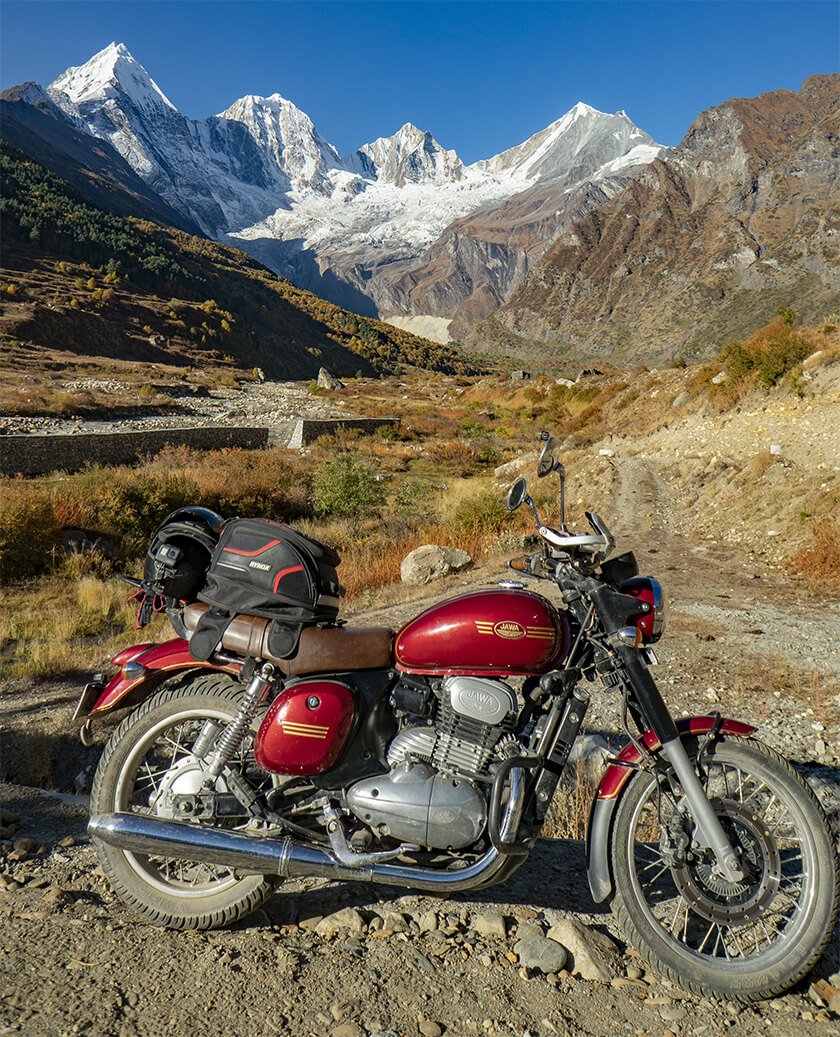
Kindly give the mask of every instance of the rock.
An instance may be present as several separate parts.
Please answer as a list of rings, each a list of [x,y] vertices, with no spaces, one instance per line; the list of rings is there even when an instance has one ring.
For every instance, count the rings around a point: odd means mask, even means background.
[[[418,1031],[425,1037],[441,1037],[444,1031],[441,1025],[434,1021],[426,1019],[421,1019],[418,1024]]]
[[[536,450],[525,454],[494,469],[494,480],[502,482],[510,482],[523,475],[530,476],[535,472],[539,455]]]
[[[615,452],[612,450],[607,448],[599,449],[599,456],[605,457],[607,458],[611,458],[615,456]]]
[[[560,918],[556,920],[547,934],[549,939],[556,941],[567,950],[572,960],[570,971],[583,979],[592,981],[609,982],[614,972],[618,970],[619,956],[617,947],[610,937],[586,926],[575,919]]]
[[[502,915],[498,913],[487,913],[478,915],[472,916],[470,924],[472,929],[479,935],[486,938],[499,939],[504,939],[506,935],[506,926],[505,921]]]
[[[676,1005],[666,1006],[659,1009],[659,1016],[666,1022],[679,1022],[686,1018],[687,1012],[686,1008]]]
[[[711,379],[712,384],[719,385],[726,381],[728,376],[727,376],[726,372],[721,371]]]
[[[341,931],[357,934],[363,933],[366,928],[365,921],[359,912],[354,908],[344,908],[320,920],[315,927],[315,931],[321,935],[333,935]]]
[[[68,848],[76,845],[76,839],[74,835],[70,835],[63,838],[58,842],[58,846],[65,848]]]
[[[521,381],[530,380],[531,376],[530,372],[523,370],[517,370],[511,372],[510,377],[510,381]]]
[[[392,933],[399,932],[405,932],[408,928],[404,914],[396,912],[388,912],[383,917],[383,929],[391,931]]]
[[[563,968],[567,959],[566,949],[560,943],[542,936],[529,936],[517,941],[512,949],[523,967],[532,969],[545,974],[557,972]]]
[[[426,911],[415,916],[416,922],[421,933],[436,931],[438,927],[438,920],[435,911]]]
[[[525,920],[519,922],[517,926],[517,939],[526,939],[532,937],[545,937],[545,932],[544,927],[536,920]]]
[[[555,380],[555,384],[570,388],[574,387],[575,383],[573,380],[565,378],[558,378]]]
[[[643,969],[637,965],[631,964],[625,969],[627,978],[633,980],[641,980],[644,974]]]
[[[772,456],[779,456],[782,452],[782,448],[780,444],[772,443],[774,444],[770,444],[769,451]]]
[[[18,837],[13,842],[13,849],[25,855],[32,851],[35,847],[35,842],[33,839],[26,837]]]
[[[333,1028],[330,1032],[332,1037],[365,1037],[364,1031],[356,1022],[348,1022]]]
[[[436,545],[424,545],[409,553],[401,562],[400,573],[402,582],[411,585],[422,585],[453,572],[458,572],[472,565],[472,559],[468,553],[457,549],[441,547]]]
[[[680,392],[675,398],[672,403],[672,409],[678,409],[690,401],[691,398],[689,392]]]
[[[318,388],[323,388],[331,390],[340,390],[344,388],[344,384],[327,369],[321,366],[318,374],[317,381]]]

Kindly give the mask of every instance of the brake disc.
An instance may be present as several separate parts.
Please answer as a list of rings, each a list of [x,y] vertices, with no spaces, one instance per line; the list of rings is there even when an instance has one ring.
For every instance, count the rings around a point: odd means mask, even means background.
[[[716,871],[714,858],[710,851],[705,857],[695,857],[673,871],[675,882],[682,896],[697,914],[708,921],[730,926],[749,923],[760,917],[776,896],[781,880],[781,860],[778,847],[766,824],[754,816],[743,803],[727,799],[712,799],[711,803],[746,872],[745,877],[737,882],[726,881]]]

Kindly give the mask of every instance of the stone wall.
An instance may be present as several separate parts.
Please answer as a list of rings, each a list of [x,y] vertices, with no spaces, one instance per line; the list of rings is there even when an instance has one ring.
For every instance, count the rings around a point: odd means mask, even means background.
[[[299,419],[288,443],[289,448],[298,449],[317,440],[320,436],[333,434],[341,429],[350,429],[371,433],[384,426],[393,426],[399,424],[398,419],[390,418],[370,418],[342,419]]]
[[[76,471],[88,464],[112,465],[133,463],[145,456],[155,454],[166,446],[181,446],[209,450],[231,447],[258,449],[268,446],[269,432],[268,428],[211,426],[104,433],[9,435],[0,435],[0,475],[33,475],[56,471]]]

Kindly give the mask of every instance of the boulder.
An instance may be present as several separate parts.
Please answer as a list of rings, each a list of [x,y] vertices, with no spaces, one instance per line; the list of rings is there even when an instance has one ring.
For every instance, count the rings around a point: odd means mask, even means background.
[[[453,572],[458,572],[472,565],[472,558],[466,551],[434,545],[424,545],[409,553],[401,562],[400,573],[402,582],[411,585],[422,585]]]
[[[533,969],[544,974],[559,972],[566,965],[567,955],[565,948],[555,941],[542,936],[529,936],[518,941],[512,949],[518,958],[519,962],[524,968]]]
[[[617,970],[620,958],[618,947],[610,937],[584,925],[576,919],[555,917],[547,935],[548,940],[555,941],[566,949],[571,959],[569,970],[583,979],[592,981],[609,982]]]
[[[510,483],[520,476],[531,477],[535,476],[539,454],[538,451],[531,451],[494,469],[494,479],[499,482]]]
[[[340,390],[344,388],[344,384],[326,368],[321,367],[318,374],[317,381],[318,388],[323,388],[331,390]]]
[[[529,371],[522,370],[511,371],[510,378],[511,381],[520,381],[531,380],[531,375]]]

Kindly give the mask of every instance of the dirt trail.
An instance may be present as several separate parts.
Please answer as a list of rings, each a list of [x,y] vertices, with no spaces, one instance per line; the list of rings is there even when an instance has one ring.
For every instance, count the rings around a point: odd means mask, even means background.
[[[773,1029],[787,1037],[840,1033],[840,1024],[809,1000],[807,983],[785,997],[751,1008],[709,1004],[660,981],[624,945],[608,914],[592,905],[585,882],[582,844],[572,840],[543,840],[528,863],[504,885],[473,898],[400,895],[401,891],[314,881],[286,884],[264,910],[224,933],[182,934],[151,929],[125,911],[104,884],[84,834],[85,798],[52,797],[21,785],[0,785],[2,812],[20,817],[16,835],[34,839],[34,850],[15,862],[8,854],[0,865],[0,1033],[193,1036],[244,1033],[361,1037],[423,1034],[606,1037],[618,1034],[756,1037]],[[840,611],[772,572],[757,569],[734,547],[707,541],[699,545],[679,533],[668,483],[648,460],[612,458],[609,506],[601,511],[616,533],[620,549],[635,548],[643,571],[661,576],[674,605],[657,675],[676,714],[720,710],[762,724],[762,734],[798,761],[832,811],[840,808],[840,703],[830,672],[840,673]],[[565,917],[577,917],[619,941],[612,982],[594,982],[560,972],[544,978],[512,961],[516,940]],[[100,747],[80,753],[69,735],[69,710],[75,679],[3,697],[3,718],[70,788],[73,776],[94,762]],[[445,595],[497,582],[506,572],[496,559],[471,573],[358,610],[352,621],[398,624]],[[590,729],[615,730],[616,703],[594,696]],[[334,939],[313,930],[318,918],[348,907]],[[840,971],[840,933],[815,975],[827,977]],[[501,915],[504,937],[487,936]],[[811,685],[791,660],[816,677]]]

